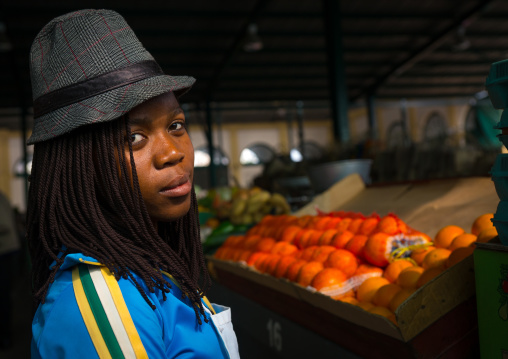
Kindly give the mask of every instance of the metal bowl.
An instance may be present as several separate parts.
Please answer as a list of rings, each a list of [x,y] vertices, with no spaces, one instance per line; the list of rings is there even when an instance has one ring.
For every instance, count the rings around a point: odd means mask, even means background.
[[[372,164],[372,160],[368,159],[353,159],[351,160],[342,160],[314,165],[309,167],[308,174],[312,187],[316,193],[320,193],[328,189],[334,184],[350,174],[358,173],[366,184],[370,184],[371,182],[370,173]]]

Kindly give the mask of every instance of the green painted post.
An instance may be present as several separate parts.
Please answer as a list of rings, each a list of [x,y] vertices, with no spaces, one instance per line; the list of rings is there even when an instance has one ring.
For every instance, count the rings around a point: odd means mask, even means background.
[[[340,0],[323,0],[322,2],[328,61],[329,83],[331,101],[333,124],[334,137],[336,141],[343,143],[348,142],[350,137],[348,118],[348,99],[346,82],[345,65],[343,57],[342,31],[340,5]]]

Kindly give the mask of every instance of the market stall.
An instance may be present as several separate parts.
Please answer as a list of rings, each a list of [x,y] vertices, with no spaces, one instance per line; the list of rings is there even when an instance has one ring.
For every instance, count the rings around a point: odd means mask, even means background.
[[[464,258],[446,266],[417,288],[397,307],[392,318],[367,311],[352,301],[334,297],[326,293],[259,269],[242,260],[222,259],[220,255],[210,256],[209,262],[213,277],[220,290],[211,293],[233,307],[238,316],[235,321],[239,331],[240,342],[245,348],[245,357],[294,357],[299,353],[311,352],[320,357],[359,357],[374,358],[385,357],[396,358],[475,357],[479,350],[473,258],[471,250]],[[407,225],[432,239],[436,238],[440,229],[451,225],[462,228],[468,233],[476,231],[473,224],[480,215],[495,212],[499,201],[492,180],[486,177],[439,180],[397,185],[366,187],[358,175],[351,175],[336,184],[294,215],[299,218],[316,216],[333,212],[370,214],[374,212],[382,218],[393,212]],[[408,246],[406,254],[417,247]],[[497,241],[492,235],[488,240]],[[297,338],[305,333],[301,340]]]

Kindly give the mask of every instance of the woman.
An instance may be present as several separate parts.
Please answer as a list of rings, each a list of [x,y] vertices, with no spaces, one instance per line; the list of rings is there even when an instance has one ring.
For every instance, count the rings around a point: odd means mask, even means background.
[[[34,129],[28,143],[35,145],[28,204],[27,231],[33,267],[33,289],[38,308],[33,320],[32,358],[127,357],[171,358],[180,356],[206,358],[238,357],[238,350],[228,308],[209,303],[204,294],[210,283],[200,243],[196,198],[193,189],[193,147],[186,129],[185,117],[177,98],[191,88],[194,78],[166,76],[118,13],[107,10],[81,10],[58,17],[46,25],[36,37],[31,50],[31,71],[34,102]]]

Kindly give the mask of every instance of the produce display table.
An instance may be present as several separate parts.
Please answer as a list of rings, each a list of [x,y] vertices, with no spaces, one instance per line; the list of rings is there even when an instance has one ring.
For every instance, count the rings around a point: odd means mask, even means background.
[[[209,297],[214,301],[231,307],[233,312],[233,323],[239,339],[241,358],[303,358],[307,357],[332,358],[478,358],[478,339],[476,301],[474,296],[469,298],[447,313],[408,342],[404,342],[331,314],[327,311],[292,296],[247,279],[230,271],[214,265],[215,282]]]
[[[384,317],[374,315],[350,304],[337,301],[291,282],[264,274],[244,264],[208,257],[209,265],[214,280],[218,283],[210,296],[212,300],[233,307],[233,323],[238,334],[242,358],[298,358],[302,357],[379,358],[477,358],[479,351],[478,331],[473,261],[471,256],[449,268],[420,288],[395,310],[397,326]],[[312,214],[317,207],[325,212],[337,210],[354,211],[367,214],[376,212],[382,215],[392,212],[398,215],[412,227],[433,237],[438,230],[446,225],[455,224],[467,229],[479,214],[494,212],[499,201],[490,178],[453,179],[385,187],[367,188],[353,176],[341,181],[295,215]]]

